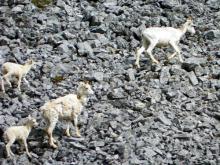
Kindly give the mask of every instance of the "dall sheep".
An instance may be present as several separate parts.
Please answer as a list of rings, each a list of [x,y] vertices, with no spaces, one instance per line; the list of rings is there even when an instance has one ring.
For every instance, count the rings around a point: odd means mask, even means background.
[[[142,47],[138,49],[137,50],[135,56],[136,56],[136,60],[135,64],[139,69],[140,67],[139,63],[140,57],[140,55],[146,50],[147,53],[150,57],[153,63],[159,64],[159,62],[153,57],[152,52],[156,45],[158,47],[166,46],[170,45],[175,51],[173,54],[168,57],[168,59],[174,58],[173,57],[177,54],[178,54],[180,62],[183,62],[183,60],[180,54],[180,50],[178,46],[177,45],[179,42],[181,38],[187,31],[194,35],[195,31],[192,19],[191,17],[187,19],[187,20],[180,28],[166,27],[151,27],[146,29],[142,31]]]
[[[49,143],[51,147],[56,148],[57,148],[57,144],[53,144],[56,142],[52,135],[53,131],[58,120],[63,120],[67,122],[67,128],[65,132],[67,136],[70,136],[69,128],[69,124],[73,121],[76,129],[76,134],[79,138],[81,136],[80,133],[78,126],[77,127],[78,121],[78,117],[80,114],[83,107],[87,102],[87,96],[94,93],[89,83],[87,82],[80,82],[80,83],[77,90],[77,94],[69,94],[65,96],[50,101],[44,104],[40,109],[42,111],[42,115],[45,120],[46,120],[47,124],[47,126],[46,131],[49,138]]]
[[[23,142],[24,146],[25,146],[26,152],[29,157],[31,157],[31,155],[28,150],[27,143],[27,139],[32,128],[38,126],[36,119],[35,119],[29,115],[28,118],[28,119],[24,125],[25,126],[12,126],[5,130],[4,135],[3,135],[5,142],[7,142],[6,146],[7,156],[7,157],[11,157],[15,155],[14,154],[11,150],[11,145],[16,141],[14,140],[19,140],[19,142]]]
[[[2,75],[3,73],[2,82],[2,91],[5,92],[4,84],[4,80],[8,83],[11,88],[12,86],[9,80],[9,77],[13,75],[17,77],[18,77],[18,88],[20,92],[21,88],[20,90],[21,80],[23,76],[23,80],[29,85],[29,83],[26,79],[25,77],[26,75],[34,64],[34,61],[33,60],[29,60],[23,65],[17,64],[15,63],[7,62],[2,65]]]

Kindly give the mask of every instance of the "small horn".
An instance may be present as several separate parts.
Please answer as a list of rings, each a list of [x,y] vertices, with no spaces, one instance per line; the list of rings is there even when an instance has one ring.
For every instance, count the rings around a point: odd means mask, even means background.
[[[87,80],[82,81],[86,84],[89,84],[89,81]]]
[[[192,20],[192,16],[190,16],[186,19],[188,20]]]

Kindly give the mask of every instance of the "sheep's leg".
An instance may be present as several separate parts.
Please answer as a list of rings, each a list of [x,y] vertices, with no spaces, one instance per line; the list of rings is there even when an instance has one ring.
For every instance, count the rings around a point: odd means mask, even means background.
[[[27,155],[29,156],[27,157],[31,157],[31,154],[29,152],[26,139],[23,139],[23,141]]]
[[[168,57],[168,61],[169,60],[176,56],[177,52],[174,52],[173,54]]]
[[[157,64],[159,64],[159,61],[158,61],[154,58],[152,54],[152,50],[153,50],[157,43],[157,41],[151,41],[149,46],[147,50],[147,52],[150,57],[152,61],[153,62]]]
[[[20,151],[21,153],[24,149],[23,140],[18,140],[18,142],[20,145]]]
[[[30,85],[26,78],[24,77],[23,79],[25,83],[29,86],[30,86]]]
[[[7,157],[11,157],[15,155],[14,154],[11,150],[11,145],[14,143],[15,139],[14,137],[10,139],[9,140],[6,146]]]
[[[170,42],[170,44],[176,52],[172,55],[171,54],[171,58],[169,58],[169,59],[173,58],[177,53],[178,54],[180,62],[183,62],[183,60],[181,56],[179,48],[176,44],[175,42]],[[173,56],[173,57],[172,57],[172,56]]]
[[[2,89],[3,93],[5,93],[4,82],[3,76],[1,79],[2,80],[1,85],[2,83]]]
[[[65,132],[66,136],[70,137],[71,136],[69,131],[70,127],[69,129],[70,126],[68,121],[66,131]]]
[[[54,144],[55,140],[52,135],[54,129],[56,124],[57,120],[55,122],[55,120],[51,122],[50,122],[49,126],[47,130],[47,133],[49,138],[49,142],[50,146],[54,147],[52,148],[57,148],[57,145]]]
[[[7,83],[8,83],[11,88],[12,86],[12,85],[8,78],[11,74],[9,71],[8,73],[3,76],[3,79],[5,79]]]
[[[140,55],[145,51],[145,47],[143,45],[141,48],[137,49],[135,54],[136,56],[136,60],[135,65],[139,68],[140,68],[140,64],[139,63],[140,59]]]
[[[78,126],[78,116],[74,116],[74,124],[76,129],[76,133],[77,137],[81,137],[80,132]]]
[[[18,90],[21,91],[20,87],[21,83],[21,79],[22,77],[23,76],[19,75],[18,80]]]

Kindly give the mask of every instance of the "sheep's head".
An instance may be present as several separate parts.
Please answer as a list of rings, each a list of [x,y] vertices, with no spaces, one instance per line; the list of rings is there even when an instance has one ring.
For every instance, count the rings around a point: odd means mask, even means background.
[[[195,26],[193,23],[192,17],[190,17],[187,19],[187,23],[188,27],[187,25],[187,31],[192,34],[196,34],[195,33],[194,25]]]
[[[81,96],[84,96],[82,95],[86,96],[92,94],[94,94],[94,92],[91,87],[91,86],[88,81],[84,82],[80,82],[79,86],[77,90],[77,94]]]
[[[32,127],[37,127],[38,125],[38,124],[35,118],[34,118],[29,115],[28,118],[27,124]]]
[[[35,62],[31,59],[30,59],[26,61],[25,65],[27,65],[31,66],[35,64]]]

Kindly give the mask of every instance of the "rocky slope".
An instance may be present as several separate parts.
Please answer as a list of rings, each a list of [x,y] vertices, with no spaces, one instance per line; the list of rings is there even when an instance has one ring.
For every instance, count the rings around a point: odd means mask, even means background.
[[[220,124],[220,104],[219,99],[220,79],[220,5],[219,0],[104,0],[97,1],[75,0],[56,0],[50,5],[43,9],[39,9],[28,0],[0,0],[0,65],[7,61],[22,63],[31,58],[37,61],[36,67],[31,70],[27,77],[30,82],[30,87],[22,83],[22,93],[18,92],[16,88],[11,89],[7,86],[6,94],[0,93],[0,136],[8,126],[21,124],[30,113],[37,118],[40,125],[37,129],[33,130],[28,140],[29,148],[33,155],[32,159],[28,158],[26,154],[17,152],[20,147],[16,142],[12,148],[16,155],[12,160],[5,158],[4,143],[2,137],[0,143],[0,164],[63,164],[92,165],[105,164],[120,165],[173,164],[220,164],[219,138]],[[82,138],[68,138],[63,135],[64,124],[59,122],[53,134],[59,141],[59,148],[54,150],[49,147],[43,129],[45,124],[38,109],[47,101],[76,91],[78,82],[84,79],[91,79],[95,95],[91,96],[88,104],[81,115],[79,121]],[[166,55],[172,52],[172,48],[160,49],[155,49],[154,53],[161,63],[160,65],[152,65],[148,57],[142,56],[139,69],[133,68],[135,50],[140,44],[140,32],[143,28],[153,26],[170,26],[177,27],[182,24],[189,15],[193,17],[196,27],[196,32],[194,36],[186,35],[179,44],[184,58],[184,63],[180,64],[177,58],[169,62],[166,61]],[[74,127],[72,126],[72,135],[74,135]]]

